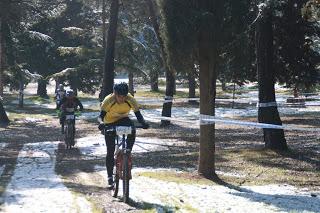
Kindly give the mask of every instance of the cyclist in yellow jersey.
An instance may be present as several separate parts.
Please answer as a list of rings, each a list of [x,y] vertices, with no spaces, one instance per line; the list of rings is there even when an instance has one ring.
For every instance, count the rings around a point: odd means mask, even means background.
[[[149,124],[145,122],[145,121],[139,109],[138,103],[132,95],[128,93],[128,84],[124,83],[115,84],[113,93],[105,97],[101,105],[100,119],[99,130],[104,130],[105,125],[116,126],[130,126],[134,127],[134,123],[129,119],[128,115],[131,109],[133,110],[137,118],[137,119],[144,129],[149,128]],[[107,148],[106,162],[106,166],[108,175],[108,182],[110,188],[113,184],[113,180],[112,178],[114,163],[115,141],[115,135],[105,134],[105,140]],[[132,149],[133,145],[135,141],[135,128],[131,134],[127,136],[127,145],[128,149]]]

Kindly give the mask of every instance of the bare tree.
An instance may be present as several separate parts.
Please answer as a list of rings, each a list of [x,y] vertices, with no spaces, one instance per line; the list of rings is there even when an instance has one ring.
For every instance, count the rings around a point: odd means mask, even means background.
[[[111,11],[110,16],[110,22],[108,32],[108,33],[105,56],[104,68],[103,87],[101,92],[100,99],[102,99],[109,94],[113,92],[114,76],[114,67],[115,67],[114,63],[115,47],[115,43],[116,39],[118,22],[119,4],[119,0],[112,0],[110,10]]]
[[[161,52],[162,64],[165,70],[166,80],[166,84],[165,101],[163,104],[162,112],[162,116],[169,117],[171,117],[171,113],[173,96],[175,91],[175,76],[174,71],[170,69],[167,63],[167,57],[165,51],[164,43],[162,38],[160,34],[158,20],[157,22],[157,17],[154,2],[151,0],[146,0],[147,5],[148,5],[150,17],[159,42],[160,50]],[[170,121],[166,120],[161,120],[161,126],[166,126],[170,124]]]

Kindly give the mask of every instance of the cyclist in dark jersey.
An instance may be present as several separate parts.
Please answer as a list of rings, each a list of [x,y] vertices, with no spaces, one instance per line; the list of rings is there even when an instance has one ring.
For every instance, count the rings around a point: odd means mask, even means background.
[[[149,128],[149,124],[145,122],[145,121],[139,109],[138,103],[132,95],[128,93],[128,85],[125,83],[118,83],[120,84],[115,84],[113,93],[105,97],[101,105],[100,120],[99,129],[103,130],[106,125],[115,126],[134,126],[134,123],[129,119],[128,115],[131,109],[133,110],[139,122],[145,129]],[[110,188],[113,184],[113,180],[112,178],[114,163],[115,141],[115,135],[105,134],[105,140],[107,148],[106,162],[106,166],[108,175],[108,182]],[[127,144],[128,149],[132,149],[135,141],[135,130],[133,130],[132,134],[129,134],[127,138]]]
[[[61,114],[60,119],[61,129],[62,135],[64,132],[64,124],[66,117],[66,113],[74,113],[74,111],[76,111],[79,105],[79,110],[81,111],[83,110],[83,106],[79,99],[75,96],[74,91],[70,89],[66,91],[66,95],[62,99],[58,106],[59,109],[61,109]]]
[[[65,98],[66,90],[65,91],[64,86],[61,84],[60,83],[55,93],[56,105],[56,109],[60,109],[58,107],[60,103],[63,98],[64,96]]]

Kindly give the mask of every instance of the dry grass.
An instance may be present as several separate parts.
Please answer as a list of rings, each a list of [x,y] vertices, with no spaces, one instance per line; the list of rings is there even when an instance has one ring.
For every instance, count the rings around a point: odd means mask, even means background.
[[[299,187],[305,187],[316,190],[320,190],[320,142],[319,135],[312,132],[285,131],[288,145],[290,149],[285,152],[277,152],[264,149],[262,130],[236,126],[216,125],[216,151],[215,162],[216,170],[221,182],[237,186],[244,185],[289,184]],[[165,179],[170,181],[192,183],[211,184],[211,182],[200,177],[196,173],[199,145],[199,130],[197,126],[192,127],[190,124],[174,123],[168,127],[160,127],[158,123],[151,123],[151,129],[138,131],[138,136],[159,138],[159,145],[167,147],[165,151],[153,151],[141,154],[134,154],[134,166],[139,167],[168,168],[178,168],[182,173],[163,172],[160,174],[144,173],[139,174],[155,178]],[[7,165],[1,178],[0,187],[0,194],[2,194],[14,170],[18,153],[24,143],[62,140],[58,119],[54,114],[54,110],[30,107],[21,110],[15,105],[10,105],[11,120],[13,121],[9,126],[0,128],[0,136],[1,142],[6,142],[10,145],[0,153],[1,165]],[[92,200],[97,207],[97,211],[103,211],[109,208],[117,208],[128,210],[123,204],[110,201],[110,197],[106,195],[104,185],[101,181],[101,177],[94,172],[95,165],[104,166],[104,159],[86,159],[78,152],[65,154],[62,142],[57,154],[57,163],[56,172],[62,176],[67,186],[75,192],[84,194]],[[320,114],[305,114],[281,117],[284,124],[298,124],[307,127],[320,127]],[[92,134],[99,134],[95,121],[77,121],[78,137],[82,137]],[[24,119],[31,116],[43,119],[36,122],[29,122]],[[256,121],[256,118],[246,118],[247,121]],[[187,102],[182,106],[190,106]],[[84,179],[83,173],[87,173]],[[9,100],[14,98],[9,96]]]

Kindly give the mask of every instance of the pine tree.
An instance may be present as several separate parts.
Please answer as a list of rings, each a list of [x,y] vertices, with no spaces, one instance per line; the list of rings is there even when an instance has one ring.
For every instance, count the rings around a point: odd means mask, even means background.
[[[298,90],[309,90],[319,81],[317,77],[319,73],[317,69],[317,65],[320,59],[320,53],[313,48],[314,44],[313,43],[318,36],[319,28],[315,21],[309,21],[303,17],[302,10],[308,1],[293,0],[279,6],[278,9],[280,16],[276,16],[274,21],[275,25],[275,58],[274,56],[275,61],[276,75],[280,82],[280,83],[284,83],[289,87]]]
[[[282,124],[277,107],[275,95],[275,77],[273,65],[273,47],[272,8],[273,4],[265,4],[263,3],[259,5],[259,13],[256,25],[256,41],[257,67],[259,90],[259,99],[258,118],[259,122],[279,125],[283,125]],[[284,135],[284,131],[281,129],[263,129],[264,137],[265,147],[277,150],[287,150],[287,144]]]

